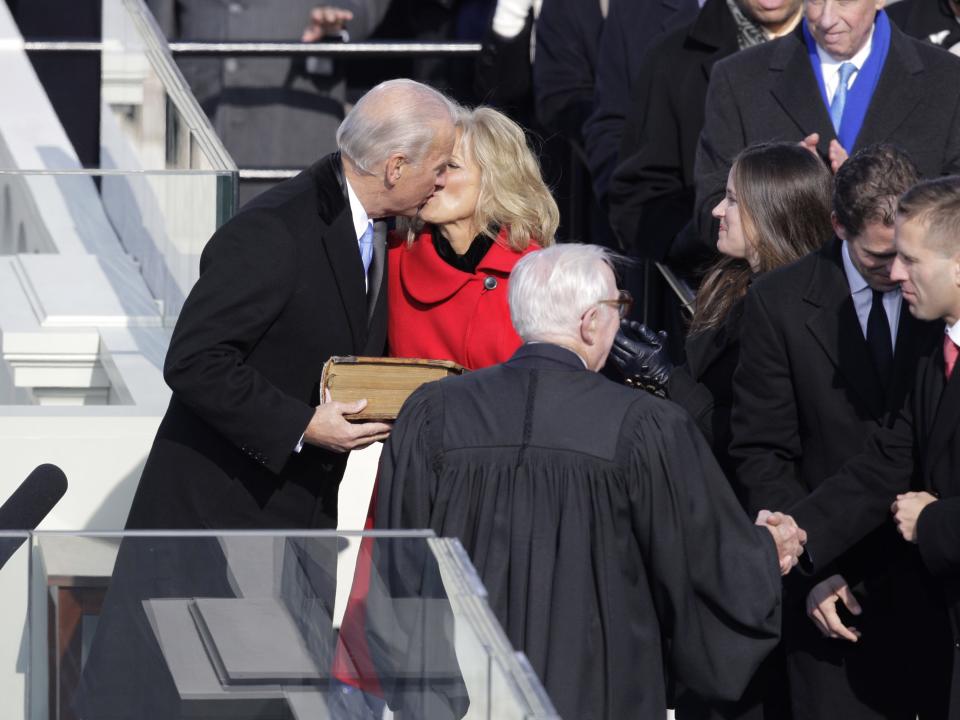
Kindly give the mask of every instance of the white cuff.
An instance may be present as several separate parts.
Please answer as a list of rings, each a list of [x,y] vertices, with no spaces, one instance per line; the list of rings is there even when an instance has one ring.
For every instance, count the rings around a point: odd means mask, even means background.
[[[529,13],[533,4],[532,0],[499,0],[496,7],[492,25],[494,31],[500,36],[506,38],[512,38],[517,36],[523,28]]]

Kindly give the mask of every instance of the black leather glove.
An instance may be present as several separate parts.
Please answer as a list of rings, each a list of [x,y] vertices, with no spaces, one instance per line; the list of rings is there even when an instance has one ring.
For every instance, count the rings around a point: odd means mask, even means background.
[[[610,357],[624,376],[628,385],[638,386],[662,396],[666,396],[666,384],[675,368],[665,348],[667,336],[663,330],[656,334],[644,324],[624,319],[616,336],[610,352]]]

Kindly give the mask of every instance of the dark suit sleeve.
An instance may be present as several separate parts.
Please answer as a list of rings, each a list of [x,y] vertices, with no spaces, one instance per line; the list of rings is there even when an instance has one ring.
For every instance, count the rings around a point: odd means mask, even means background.
[[[536,25],[536,49],[533,74],[536,112],[541,123],[550,131],[557,132],[577,144],[581,144],[583,124],[593,107],[594,78],[596,45],[603,22],[598,3],[587,0],[550,0],[544,4]],[[577,9],[581,3],[593,10]]]
[[[637,95],[637,85],[644,56],[649,52],[653,43],[663,35],[664,30],[696,15],[699,6],[692,0],[681,0],[677,7],[659,0],[611,0],[607,17],[604,23],[597,55],[597,69],[593,111],[584,128],[585,147],[597,197],[605,201],[612,174],[618,161],[622,140],[625,136],[631,104]]]
[[[164,367],[164,377],[178,398],[206,422],[239,448],[252,448],[267,458],[266,467],[279,473],[303,433],[314,411],[309,405],[280,391],[245,360],[282,310],[294,288],[297,263],[294,239],[280,220],[252,211],[222,227],[209,242],[201,255],[200,276],[185,303],[171,341]]]
[[[814,572],[819,572],[889,518],[891,505],[898,493],[908,492],[914,471],[914,442],[910,412],[906,409],[898,414],[891,425],[880,429],[872,435],[861,452],[848,461],[836,474],[825,480],[807,497],[787,510],[808,534],[806,567]]]
[[[724,420],[729,421],[729,417],[723,418],[715,417],[718,410],[715,405],[714,395],[707,386],[697,381],[692,375],[688,366],[685,364],[676,368],[669,379],[667,389],[669,398],[687,411],[691,415],[710,446],[715,447],[715,430],[718,421],[722,424]],[[724,410],[719,410],[720,414],[729,415]]]
[[[693,229],[702,244],[711,246],[713,234],[713,219],[710,212],[723,196],[728,173],[735,157],[746,146],[745,132],[726,61],[721,61],[714,66],[709,83],[705,105],[705,123],[698,142],[694,171],[696,194]]]
[[[931,574],[938,576],[960,576],[960,497],[951,497],[931,503],[922,510],[917,521],[917,541],[924,564]]]
[[[670,97],[670,68],[661,67],[656,45],[645,57],[635,85],[635,92],[626,121],[618,165],[610,182],[608,196],[611,224],[617,236],[625,247],[634,248],[641,257],[662,260],[666,257],[672,240],[689,220],[693,202],[692,191],[683,178],[683,161],[681,155],[680,123]]]
[[[752,289],[745,299],[739,364],[734,374],[734,401],[731,421],[732,437],[730,453],[736,464],[736,476],[749,511],[754,514],[761,509],[783,510],[803,498],[807,493],[799,477],[798,464],[802,451],[794,389],[783,334],[775,325],[765,298]]]
[[[628,8],[636,10],[627,0],[611,0],[608,15],[603,27],[598,50],[593,112],[584,126],[584,142],[596,196],[602,201],[606,198],[609,182],[616,163],[631,93],[631,70],[628,43],[637,41],[637,37],[629,38],[628,33],[637,29],[637,24],[624,16]]]
[[[954,116],[953,121],[950,125],[950,133],[946,143],[944,165],[941,175],[947,175],[960,174],[960,104],[958,104]]]

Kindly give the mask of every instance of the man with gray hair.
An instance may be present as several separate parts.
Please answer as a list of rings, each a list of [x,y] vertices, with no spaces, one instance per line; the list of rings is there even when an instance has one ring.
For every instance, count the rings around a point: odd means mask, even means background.
[[[405,403],[381,458],[376,516],[379,528],[426,528],[461,539],[488,591],[490,604],[514,646],[527,654],[562,718],[663,718],[667,702],[666,671],[685,687],[707,697],[735,700],[779,637],[781,577],[798,560],[804,535],[787,515],[772,516],[772,526],[751,526],[692,419],[674,404],[611,382],[599,374],[631,297],[616,286],[611,254],[596,245],[561,245],[532,253],[518,263],[511,276],[509,299],[513,323],[525,343],[507,363],[423,386]]]
[[[366,403],[320,403],[318,382],[324,361],[335,355],[380,355],[384,352],[386,323],[385,224],[374,220],[396,215],[410,216],[441,186],[454,141],[455,106],[438,91],[408,79],[385,81],[360,98],[336,133],[340,152],[326,156],[298,176],[259,196],[216,232],[203,251],[198,280],[185,303],[171,340],[163,372],[174,393],[145,467],[127,523],[127,528],[336,528],[337,492],[349,451],[385,438],[390,427],[382,423],[349,423],[343,416],[360,411]]]
[[[299,175],[260,195],[217,231],[202,252],[199,279],[190,293],[173,333],[163,372],[174,393],[148,458],[127,521],[127,529],[226,530],[336,528],[337,495],[348,452],[386,437],[391,427],[382,423],[350,423],[343,416],[360,411],[366,402],[320,404],[318,383],[324,362],[333,355],[381,355],[385,347],[386,303],[383,224],[371,221],[393,215],[412,215],[443,181],[454,140],[455,106],[435,89],[409,80],[392,80],[373,88],[356,104],[337,132],[341,152],[326,156]],[[201,712],[181,697],[142,605],[148,599],[194,597],[233,598],[237,591],[217,539],[176,542],[138,538],[122,542],[74,708],[80,717],[102,720],[171,720]],[[317,580],[311,622],[322,629],[333,609],[332,579]],[[336,547],[329,545],[327,566],[315,559],[317,576],[336,566]]]

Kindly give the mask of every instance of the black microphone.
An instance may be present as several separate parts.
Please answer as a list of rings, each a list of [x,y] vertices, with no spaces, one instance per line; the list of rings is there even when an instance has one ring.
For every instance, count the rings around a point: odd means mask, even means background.
[[[67,489],[67,479],[60,467],[50,464],[43,464],[34,469],[0,508],[0,531],[30,531],[35,529],[63,496]],[[0,538],[0,569],[6,563],[26,538]]]

